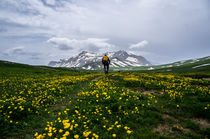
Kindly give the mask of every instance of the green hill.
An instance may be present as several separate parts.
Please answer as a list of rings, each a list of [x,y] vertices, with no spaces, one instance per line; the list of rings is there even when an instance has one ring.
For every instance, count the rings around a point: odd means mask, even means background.
[[[182,61],[175,62],[173,63],[160,65],[148,66],[135,67],[127,68],[111,68],[112,71],[138,71],[151,72],[149,71],[158,72],[210,72],[210,56],[206,57],[197,59],[193,59]]]
[[[15,75],[16,74],[23,75],[28,74],[29,77],[31,74],[35,74],[40,76],[42,75],[46,76],[63,75],[78,75],[84,72],[88,73],[88,71],[75,69],[74,68],[68,69],[70,68],[63,68],[59,67],[59,68],[44,66],[35,66],[24,64],[17,63],[13,62],[5,61],[0,60],[0,76],[9,77],[11,77]]]

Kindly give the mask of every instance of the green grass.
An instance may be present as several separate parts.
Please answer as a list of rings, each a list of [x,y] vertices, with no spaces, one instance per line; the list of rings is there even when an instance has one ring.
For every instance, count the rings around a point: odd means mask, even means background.
[[[99,138],[112,138],[115,133],[117,138],[129,138],[133,139],[140,138],[158,138],[162,139],[169,138],[210,138],[210,128],[198,123],[195,119],[205,120],[210,126],[210,98],[209,89],[210,81],[202,79],[209,77],[209,72],[204,70],[200,71],[181,72],[181,71],[165,73],[151,72],[140,73],[134,72],[111,73],[106,76],[100,73],[79,71],[71,69],[61,68],[55,68],[43,66],[33,66],[15,63],[6,63],[0,60],[0,87],[1,91],[0,98],[0,136],[3,138],[33,138],[36,131],[39,135],[43,135],[48,138],[58,137],[62,137],[67,130],[71,133],[66,138],[73,138],[75,134],[85,139],[84,131],[91,131],[89,137],[94,137],[99,134]],[[71,125],[65,130],[65,125],[68,126],[68,123],[72,125],[79,124],[70,131]],[[49,126],[58,130],[51,135],[47,133],[51,133]],[[19,106],[23,106],[25,110],[19,110]],[[192,66],[196,65],[187,65],[185,70]],[[64,130],[62,133],[58,132],[60,129]],[[69,120],[66,124],[64,120]],[[11,119],[14,122],[10,123]],[[16,100],[23,99],[20,101]]]
[[[181,99],[170,99],[170,98],[166,93],[165,95],[155,94],[158,103],[155,105],[151,106],[151,111],[146,111],[149,112],[153,112],[152,114],[147,116],[149,118],[144,118],[144,120],[149,119],[147,122],[150,129],[158,124],[163,125],[168,125],[166,126],[172,127],[172,131],[174,131],[169,135],[175,138],[189,138],[187,137],[194,138],[200,138],[208,136],[209,138],[209,134],[205,131],[209,129],[202,129],[199,124],[192,121],[192,119],[207,119],[208,122],[210,119],[209,114],[210,116],[209,109],[205,110],[204,107],[209,104],[210,99],[209,95],[205,95],[199,94],[203,92],[201,92],[197,94],[191,94],[186,93]],[[111,77],[114,79],[113,80],[117,81],[118,86],[129,88],[134,91],[138,91],[151,90],[153,93],[155,89],[157,92],[162,90],[163,89],[158,87],[153,84],[147,85],[142,82],[149,82],[152,80],[167,81],[172,82],[173,78],[172,80],[168,79],[154,77],[158,74],[155,73],[151,74],[152,75],[146,78],[145,74],[139,77],[138,76],[140,74],[131,73],[124,76],[117,76]],[[122,79],[128,77],[133,74],[137,76],[136,79],[137,78],[144,78],[144,80],[138,81],[132,81],[124,80]],[[196,78],[195,80],[190,82],[190,84],[202,86],[203,85],[207,87],[208,85],[209,87],[209,83],[210,82],[206,81],[206,84],[201,84]],[[168,117],[161,120],[159,118],[151,116],[151,115],[155,115],[156,112],[157,114],[158,115],[162,115],[164,118],[164,115],[168,115]],[[183,77],[183,74],[179,74],[177,73],[173,75],[175,75],[176,76],[176,80]],[[182,130],[178,129],[174,126],[179,125],[185,128]],[[150,121],[154,121],[150,126]],[[167,73],[169,74],[164,74],[167,75],[172,75],[171,74]],[[141,123],[140,125],[145,125]],[[176,106],[179,105],[179,107]],[[146,75],[147,76],[150,74]],[[186,131],[184,130],[187,129]]]
[[[208,64],[210,63],[210,59],[207,57],[203,57],[205,58],[200,58],[198,59],[199,61],[188,60],[184,62],[176,62],[168,64],[158,65],[149,66],[131,67],[130,68],[126,67],[115,68],[115,67],[109,69],[115,72],[119,71],[124,72],[164,72],[162,73],[169,72],[176,72],[180,73],[185,72],[185,73],[192,72],[194,73],[201,72],[209,73],[208,76],[209,77],[210,77],[210,65],[196,68],[192,68],[203,64]],[[153,69],[154,70],[148,70],[151,66]],[[167,67],[171,65],[173,66],[171,67]],[[178,65],[180,66],[177,66]]]

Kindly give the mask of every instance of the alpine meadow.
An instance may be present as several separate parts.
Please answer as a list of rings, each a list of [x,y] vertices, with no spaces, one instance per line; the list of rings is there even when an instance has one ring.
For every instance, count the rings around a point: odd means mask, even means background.
[[[85,0],[0,0],[0,139],[210,139],[210,20],[210,0]]]
[[[210,72],[164,72],[164,73],[152,71],[148,72],[113,72],[106,75],[95,71],[80,71],[62,68],[55,68],[43,66],[33,66],[25,65],[3,61],[0,62],[1,67],[0,82],[1,91],[0,102],[1,123],[0,134],[1,138],[54,138],[114,138],[210,138],[210,92],[209,88],[210,84],[209,78]]]

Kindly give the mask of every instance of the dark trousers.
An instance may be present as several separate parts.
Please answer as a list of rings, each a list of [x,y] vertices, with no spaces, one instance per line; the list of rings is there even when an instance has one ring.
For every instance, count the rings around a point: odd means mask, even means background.
[[[109,64],[104,64],[104,70],[105,74],[107,74],[109,69]]]

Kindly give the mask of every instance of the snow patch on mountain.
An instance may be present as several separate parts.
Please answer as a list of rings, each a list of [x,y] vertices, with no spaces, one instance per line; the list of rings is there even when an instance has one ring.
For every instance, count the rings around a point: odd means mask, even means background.
[[[128,57],[126,60],[134,62],[138,62],[138,60],[136,58],[132,57]]]
[[[192,67],[193,69],[196,68],[197,68],[210,65],[210,63],[206,63],[208,64],[204,64]]]
[[[155,68],[151,67],[149,68],[147,69],[149,70],[153,70]]]

